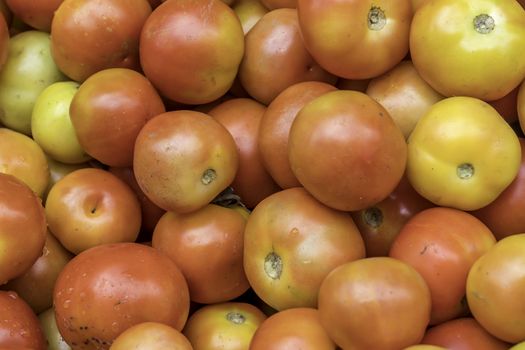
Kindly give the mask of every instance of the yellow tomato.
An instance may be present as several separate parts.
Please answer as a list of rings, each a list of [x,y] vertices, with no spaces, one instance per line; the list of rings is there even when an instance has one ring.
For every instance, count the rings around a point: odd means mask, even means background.
[[[416,68],[424,79],[436,90],[446,96],[472,96],[488,101],[496,100],[506,95],[517,86],[525,78],[525,15],[525,11],[517,1],[477,0],[434,0],[425,2],[416,11],[412,21],[409,41],[411,57]]]
[[[436,205],[452,207],[463,210],[473,210],[478,209],[492,202],[516,177],[521,163],[521,151],[518,136],[498,112],[486,102],[472,97],[449,97],[434,104],[417,123],[408,140],[407,176],[414,189]]]

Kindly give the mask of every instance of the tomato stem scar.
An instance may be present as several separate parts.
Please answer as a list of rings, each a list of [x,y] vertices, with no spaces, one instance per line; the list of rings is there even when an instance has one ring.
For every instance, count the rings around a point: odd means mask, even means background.
[[[246,319],[245,316],[238,312],[230,312],[226,315],[226,319],[231,322],[235,324],[242,324],[244,323]]]
[[[457,166],[456,172],[458,177],[463,180],[463,179],[467,179],[471,178],[474,174],[475,170],[473,165],[469,163],[463,163]]]
[[[279,279],[281,275],[283,266],[281,257],[273,252],[270,252],[265,258],[264,265],[264,269],[267,275],[272,279]]]
[[[382,29],[386,24],[386,17],[384,12],[381,8],[374,6],[372,6],[368,14],[368,28],[372,30],[376,30],[377,31]]]
[[[383,219],[383,214],[381,210],[379,208],[375,207],[371,207],[366,209],[365,209],[363,213],[363,218],[366,224],[370,226],[375,229],[382,225]]]
[[[211,183],[216,179],[217,175],[215,170],[210,168],[211,169],[206,169],[203,173],[201,178],[201,182],[205,185],[209,185]]]
[[[480,14],[475,17],[473,21],[474,28],[478,33],[483,34],[487,34],[493,31],[495,27],[495,23],[494,18],[487,14]]]

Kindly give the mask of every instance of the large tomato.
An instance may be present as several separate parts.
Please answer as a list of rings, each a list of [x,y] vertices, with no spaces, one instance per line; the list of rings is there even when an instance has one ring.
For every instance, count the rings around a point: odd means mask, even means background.
[[[491,232],[482,222],[472,215],[460,210],[442,207],[436,207],[421,211],[412,217],[403,227],[393,242],[389,254],[392,258],[396,258],[409,264],[420,273],[425,280],[430,289],[432,301],[432,310],[430,324],[437,324],[466,314],[468,310],[464,299],[467,275],[473,263],[493,246],[496,240]]]
[[[478,98],[459,96],[446,98],[434,104],[416,125],[408,140],[407,176],[416,191],[437,205],[453,207],[464,210],[476,210],[492,202],[514,179],[518,173],[521,162],[521,150],[518,137],[514,131],[495,109]]]
[[[327,331],[330,337],[343,349],[399,349],[416,344],[421,340],[429,322],[431,309],[431,299],[430,292],[424,280],[416,270],[402,261],[388,257],[372,257],[349,262],[333,269],[323,281],[320,288],[318,308],[322,325]]]
[[[316,61],[326,70],[340,77],[352,79],[360,79],[371,78],[384,73],[398,63],[406,56],[409,46],[409,30],[412,16],[411,1],[407,0],[392,1],[384,0],[375,1],[369,0],[362,1],[346,0],[297,0],[297,7],[301,31],[306,47]]]
[[[160,322],[143,322],[132,326],[127,329],[118,336],[111,345],[110,350],[127,350],[131,349],[164,350],[172,349],[175,350],[194,350],[190,342],[179,330]]]
[[[256,206],[248,218],[244,234],[244,268],[251,286],[260,298],[276,310],[280,310],[293,307],[316,307],[318,290],[323,278],[336,266],[365,256],[365,247],[359,232],[350,215],[325,206],[316,200],[303,187],[295,187],[275,193],[266,198]]]
[[[404,136],[387,111],[380,104],[364,93],[346,90],[328,92],[312,100],[299,111],[291,126],[288,139],[288,152],[291,169],[301,184],[317,199],[326,205],[337,209],[346,211],[363,209],[373,205],[386,198],[398,184],[405,170],[407,147]]]
[[[64,0],[42,0],[38,1],[24,0],[4,0],[5,2],[13,13],[24,22],[34,28],[39,30],[49,32],[51,28],[52,20],[55,12]]]
[[[56,282],[54,293],[54,303],[57,326],[64,339],[74,349],[108,349],[114,339],[128,328],[142,322],[161,322],[178,330],[182,330],[189,314],[189,294],[186,281],[177,266],[165,255],[154,248],[136,243],[118,243],[97,246],[75,256],[62,270]]]
[[[445,96],[473,96],[487,101],[501,98],[513,90],[525,78],[525,60],[519,58],[525,56],[525,11],[517,1],[480,0],[473,2],[469,0],[438,0],[436,1],[427,1],[415,13],[411,24],[410,35],[410,54],[416,68],[421,75],[432,87]]]

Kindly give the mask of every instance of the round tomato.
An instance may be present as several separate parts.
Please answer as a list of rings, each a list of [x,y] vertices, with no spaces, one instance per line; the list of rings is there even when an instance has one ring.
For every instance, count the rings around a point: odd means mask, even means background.
[[[403,134],[384,107],[367,95],[358,91],[341,90],[328,92],[310,101],[298,113],[291,126],[288,139],[288,153],[291,169],[301,184],[317,199],[326,205],[339,210],[350,211],[363,209],[373,205],[386,198],[398,184],[405,170],[407,147]]]
[[[446,98],[434,104],[416,125],[408,140],[407,176],[414,189],[423,196],[437,205],[453,207],[463,210],[476,210],[492,202],[517,176],[521,162],[521,150],[518,137],[514,131],[495,109],[482,100],[471,97],[460,96]]]
[[[325,69],[331,73],[343,78],[352,79],[363,79],[375,77],[384,73],[400,62],[408,54],[409,42],[409,32],[412,15],[411,0],[392,1],[384,0],[367,0],[363,1],[345,0],[297,0],[297,7],[301,32],[306,47],[316,61]]]
[[[420,74],[432,87],[445,96],[471,96],[488,101],[499,99],[511,92],[525,77],[525,60],[517,58],[525,56],[525,11],[517,1],[480,0],[473,2],[469,0],[438,0],[427,1],[415,13],[411,24],[410,35],[410,52],[413,63]]]
[[[359,232],[350,215],[325,206],[314,198],[303,187],[295,187],[275,193],[266,198],[255,207],[248,218],[244,234],[244,268],[251,287],[261,299],[276,310],[281,310],[293,307],[315,307],[320,284],[326,275],[336,266],[365,256],[365,247]]]
[[[346,263],[332,270],[324,280],[320,286],[318,308],[322,325],[334,341],[343,349],[399,349],[416,344],[421,340],[429,322],[431,309],[431,297],[430,292],[424,280],[414,268],[399,260],[388,257],[371,257]]]
[[[11,11],[24,22],[34,28],[39,30],[49,32],[51,28],[52,20],[55,12],[64,0],[43,0],[36,2],[29,0],[4,0]]]
[[[466,294],[469,307],[474,317],[489,333],[502,340],[512,343],[516,343],[525,340],[525,313],[521,310],[525,310],[525,301],[523,297],[525,290],[525,256],[523,252],[525,248],[525,233],[508,236],[500,240],[487,252],[474,263],[468,274],[466,289]]]
[[[470,268],[475,261],[495,244],[496,240],[491,232],[482,222],[472,215],[460,210],[442,207],[436,207],[421,211],[413,216],[403,227],[393,242],[389,254],[392,257],[410,264],[425,280],[431,292],[432,308],[430,324],[437,324],[466,314],[468,309],[464,299],[466,279]]]
[[[9,38],[10,37],[9,33],[9,29],[6,20],[4,16],[0,16],[0,69],[1,69],[6,61],[8,56]]]
[[[123,350],[136,349],[159,350],[166,350],[170,349],[177,350],[194,350],[189,341],[181,332],[181,331],[160,322],[143,322],[132,326],[127,329],[118,336],[111,345],[110,350]]]

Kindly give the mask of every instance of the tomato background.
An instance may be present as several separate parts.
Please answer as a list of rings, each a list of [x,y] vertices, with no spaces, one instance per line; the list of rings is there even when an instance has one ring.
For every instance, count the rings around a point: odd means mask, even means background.
[[[0,0],[0,247],[0,348],[117,350],[143,346],[153,349],[346,349],[357,350],[444,349],[505,349],[524,342],[522,266],[525,254],[522,186],[525,130],[525,12],[523,0],[402,0],[398,1],[312,0],[41,0]],[[71,86],[68,105],[58,105],[61,86]]]

